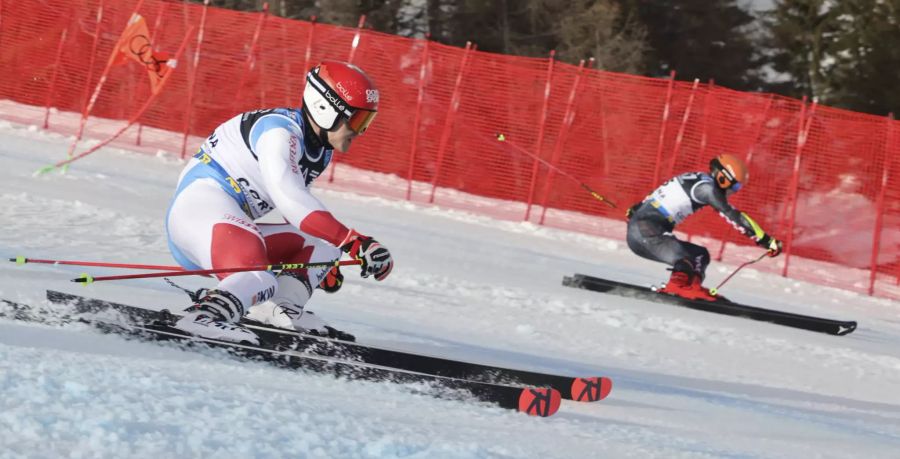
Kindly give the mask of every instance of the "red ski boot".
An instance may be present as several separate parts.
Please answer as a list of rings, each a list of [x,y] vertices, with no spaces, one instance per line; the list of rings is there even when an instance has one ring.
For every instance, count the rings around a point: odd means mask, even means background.
[[[686,299],[697,300],[714,301],[718,298],[710,294],[709,290],[701,286],[702,281],[701,276],[697,274],[691,274],[681,271],[672,271],[669,282],[657,291],[659,292],[681,297]]]
[[[692,291],[696,292],[696,296],[695,299],[699,299],[709,301],[716,301],[720,298],[717,296],[712,294],[709,289],[702,286],[702,276],[695,274],[692,279],[692,286],[691,284]]]

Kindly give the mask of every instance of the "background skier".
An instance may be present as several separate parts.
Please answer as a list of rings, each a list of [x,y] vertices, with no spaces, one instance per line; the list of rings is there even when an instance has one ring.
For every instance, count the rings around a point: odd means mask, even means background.
[[[782,243],[769,235],[750,217],[729,204],[727,198],[745,186],[749,178],[747,167],[741,159],[729,154],[722,154],[710,160],[710,172],[690,172],[681,174],[663,183],[642,201],[631,207],[628,212],[627,241],[629,248],[639,256],[671,265],[672,273],[668,283],[659,291],[691,299],[716,300],[707,288],[702,287],[706,269],[710,261],[709,251],[704,247],[677,239],[673,233],[676,226],[694,213],[707,205],[712,207],[735,228],[755,241],[759,246],[767,249],[770,256],[776,256],[781,253]]]

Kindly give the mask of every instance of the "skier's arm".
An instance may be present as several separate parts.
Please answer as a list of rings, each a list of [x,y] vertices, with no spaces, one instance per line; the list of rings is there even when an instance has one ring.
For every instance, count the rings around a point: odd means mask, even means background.
[[[376,240],[348,228],[339,222],[309,190],[298,165],[303,143],[302,136],[298,127],[285,117],[278,115],[267,115],[259,119],[250,132],[250,143],[257,156],[266,187],[276,206],[289,223],[306,233],[331,243],[361,262],[361,277],[374,276],[376,280],[382,280],[390,274],[393,264],[391,253]]]
[[[767,249],[773,257],[781,252],[781,242],[767,234],[749,215],[736,209],[728,203],[725,192],[720,189],[712,182],[703,182],[694,189],[695,198],[710,205],[714,209],[728,222],[741,233],[749,237],[759,246]]]
[[[310,193],[299,167],[299,155],[303,154],[302,149],[302,135],[296,125],[285,117],[278,115],[268,115],[259,119],[250,132],[250,143],[257,156],[265,185],[277,208],[289,223],[306,233],[338,246],[349,236],[350,230],[336,219],[317,198]]]

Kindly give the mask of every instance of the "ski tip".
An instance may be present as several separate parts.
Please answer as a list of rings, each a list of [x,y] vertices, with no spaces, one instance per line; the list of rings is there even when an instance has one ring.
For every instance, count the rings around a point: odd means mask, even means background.
[[[561,403],[561,394],[557,390],[550,388],[524,388],[520,394],[518,411],[523,412],[531,416],[549,417],[558,411]]]
[[[585,402],[592,402],[602,400],[608,396],[612,389],[612,380],[605,377],[591,377],[587,378],[574,378],[571,387],[571,399],[576,401]]]

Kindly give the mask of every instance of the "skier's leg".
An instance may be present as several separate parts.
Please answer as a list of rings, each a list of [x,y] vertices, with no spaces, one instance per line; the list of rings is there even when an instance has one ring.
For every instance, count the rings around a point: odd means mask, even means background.
[[[651,220],[632,219],[629,223],[627,233],[627,242],[632,251],[638,255],[652,260],[664,262],[672,267],[672,273],[668,282],[662,291],[692,298],[715,299],[704,289],[700,285],[705,275],[705,270],[709,263],[710,257],[708,250],[704,247],[685,241],[680,240],[655,221]]]
[[[312,268],[304,270],[282,272],[277,278],[278,287],[276,295],[272,300],[252,307],[248,315],[249,318],[278,327],[328,335],[332,335],[337,332],[305,307],[318,285],[328,272],[328,268]],[[342,253],[339,249],[322,240],[306,234],[287,224],[280,225],[260,225],[261,231],[265,238],[269,258],[272,263],[301,263],[337,260]]]
[[[198,179],[183,188],[174,199],[167,217],[167,228],[170,247],[175,258],[184,266],[190,268],[211,269],[251,265],[266,265],[268,261],[264,241],[257,227],[245,215],[236,201],[214,181],[209,179]],[[207,337],[215,337],[221,339],[255,341],[255,335],[235,324],[249,307],[272,297],[276,289],[275,276],[262,270],[219,275],[220,282],[175,326],[186,331]]]
[[[657,221],[633,218],[629,221],[627,229],[626,240],[629,247],[634,253],[644,258],[665,263],[673,267],[681,260],[688,257],[689,253],[683,245],[684,241],[678,240],[669,230]]]

